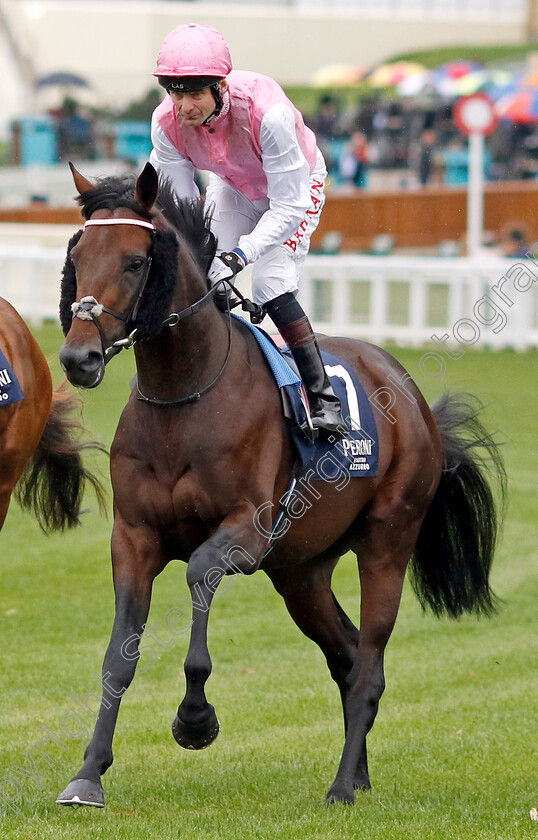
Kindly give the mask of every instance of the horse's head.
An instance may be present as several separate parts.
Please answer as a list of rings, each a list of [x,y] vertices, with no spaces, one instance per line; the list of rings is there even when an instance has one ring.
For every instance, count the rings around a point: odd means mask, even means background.
[[[106,362],[124,346],[129,346],[135,334],[137,339],[154,337],[161,331],[178,277],[178,237],[159,212],[153,210],[158,192],[158,181],[156,171],[148,163],[136,181],[113,178],[104,179],[95,187],[70,164],[85,221],[84,228],[71,239],[63,272],[60,317],[66,340],[60,351],[60,361],[68,379],[74,385],[91,388],[99,384],[103,377]]]

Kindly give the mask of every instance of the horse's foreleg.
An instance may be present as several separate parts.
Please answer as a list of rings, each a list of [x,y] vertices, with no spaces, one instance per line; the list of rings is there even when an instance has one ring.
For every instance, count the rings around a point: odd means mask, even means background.
[[[99,715],[92,738],[85,751],[83,766],[58,798],[56,803],[68,805],[83,804],[104,807],[104,794],[100,778],[113,763],[112,741],[122,696],[132,682],[139,656],[138,647],[150,606],[152,583],[163,564],[156,565],[154,558],[156,547],[140,536],[135,547],[134,540],[115,524],[112,545],[116,609],[111,638],[104,659],[102,673],[102,694]],[[145,546],[141,551],[141,543]]]
[[[185,697],[179,707],[172,725],[173,735],[179,745],[188,749],[201,749],[210,745],[218,735],[219,725],[214,708],[208,702],[205,695],[205,684],[211,672],[211,660],[207,644],[207,633],[209,612],[213,596],[224,575],[232,573],[252,573],[258,568],[264,540],[252,527],[252,515],[249,514],[247,525],[251,527],[247,531],[234,522],[234,528],[226,524],[193,553],[189,560],[187,571],[187,582],[191,593],[192,609],[192,621],[190,641],[184,669],[187,684]]]

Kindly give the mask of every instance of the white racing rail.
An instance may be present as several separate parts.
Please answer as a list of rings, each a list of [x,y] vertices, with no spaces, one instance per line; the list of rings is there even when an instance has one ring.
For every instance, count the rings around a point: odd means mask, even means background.
[[[310,255],[302,272],[299,298],[318,332],[364,338],[377,344],[396,343],[407,346],[421,346],[442,341],[449,345],[525,349],[538,346],[538,265],[531,260],[511,260],[489,257],[483,260],[461,258],[342,255],[322,256]],[[0,295],[8,300],[26,320],[36,325],[46,319],[57,319],[61,273],[68,239],[74,231],[66,230],[63,247],[57,245],[59,231],[55,232],[54,245],[32,244],[12,236],[10,245],[0,226]],[[241,282],[242,291],[249,294],[246,275]],[[272,328],[267,318],[264,327]]]

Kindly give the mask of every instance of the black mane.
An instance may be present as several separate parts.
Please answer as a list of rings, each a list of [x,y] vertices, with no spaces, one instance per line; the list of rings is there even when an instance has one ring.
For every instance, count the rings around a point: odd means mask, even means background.
[[[135,322],[129,324],[129,328],[136,326],[138,339],[149,338],[158,335],[167,316],[178,277],[178,251],[188,248],[199,267],[203,276],[207,278],[207,271],[216,251],[216,240],[210,229],[210,216],[205,210],[202,200],[180,199],[173,191],[168,181],[160,185],[159,193],[154,210],[149,211],[138,203],[136,197],[136,181],[134,177],[107,177],[97,181],[95,186],[78,197],[83,217],[88,220],[96,210],[127,208],[148,221],[154,218],[156,210],[160,210],[173,229],[157,229],[153,235],[152,253],[153,262]],[[60,320],[65,335],[69,331],[72,319],[72,305],[77,295],[77,284],[74,266],[70,257],[71,250],[81,237],[83,231],[79,231],[69,242],[66,261],[62,273],[60,308]]]
[[[210,229],[210,216],[201,199],[181,199],[174,193],[170,180],[160,183],[157,205],[167,220],[183,238],[190,248],[205,276],[215,255],[217,246],[216,238]]]
[[[201,199],[179,198],[173,190],[171,182],[166,180],[160,183],[156,205],[191,250],[200,268],[205,276],[216,251],[216,240],[210,229],[210,218]],[[83,217],[87,220],[96,210],[105,209],[114,210],[122,206],[150,221],[153,215],[140,205],[135,198],[136,179],[132,176],[118,177],[112,176],[98,180],[94,188],[83,193],[78,199]]]

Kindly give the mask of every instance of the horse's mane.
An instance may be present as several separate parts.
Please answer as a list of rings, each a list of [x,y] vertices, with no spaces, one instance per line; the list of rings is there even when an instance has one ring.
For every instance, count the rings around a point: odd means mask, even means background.
[[[152,253],[153,261],[136,320],[137,338],[150,338],[158,335],[167,316],[178,277],[178,251],[189,249],[205,279],[216,250],[216,240],[210,229],[210,216],[206,211],[201,200],[179,199],[168,181],[160,185],[155,208],[150,211],[139,204],[136,198],[136,179],[130,176],[121,178],[112,176],[98,180],[93,188],[84,192],[78,199],[83,217],[87,220],[96,210],[127,208],[148,221],[154,219],[156,212],[161,212],[171,227],[163,229],[159,226],[153,235]],[[68,332],[72,319],[72,305],[76,298],[77,284],[74,267],[69,254],[82,235],[82,229],[69,242],[66,262],[63,269],[60,304],[60,319],[64,333]]]
[[[157,205],[167,220],[183,238],[189,246],[205,276],[215,255],[217,246],[216,238],[210,229],[211,216],[201,199],[179,199],[168,179],[160,183]]]
[[[156,206],[188,246],[205,276],[216,251],[216,240],[210,229],[210,217],[201,199],[179,198],[173,189],[170,181],[166,180],[160,183]],[[111,176],[97,181],[94,188],[83,193],[78,199],[83,217],[87,220],[96,210],[105,209],[113,210],[123,206],[150,221],[153,214],[140,205],[136,199],[136,179],[132,176],[119,177]]]

